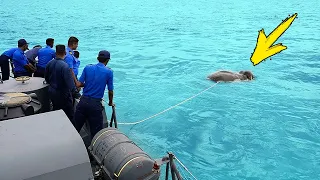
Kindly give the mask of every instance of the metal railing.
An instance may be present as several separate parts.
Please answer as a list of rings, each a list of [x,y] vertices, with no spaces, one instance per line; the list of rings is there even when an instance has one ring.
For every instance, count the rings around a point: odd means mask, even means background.
[[[117,123],[116,116],[115,106],[112,106],[112,114],[110,122],[109,127],[112,127],[113,125],[114,122],[114,126],[116,129],[118,127]]]

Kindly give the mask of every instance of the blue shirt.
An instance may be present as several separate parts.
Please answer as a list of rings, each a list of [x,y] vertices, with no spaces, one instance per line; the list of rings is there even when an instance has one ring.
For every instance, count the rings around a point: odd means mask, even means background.
[[[12,48],[8,50],[3,53],[2,55],[5,55],[11,59],[13,58],[13,55],[15,51],[19,49],[20,48]]]
[[[75,85],[70,71],[68,66],[64,60],[62,59],[55,59],[51,61],[50,61],[45,68],[45,79],[48,84],[50,84],[50,90],[56,91],[57,92],[66,93],[73,92],[75,89]]]
[[[78,58],[74,57],[76,64],[73,65],[73,70],[76,77],[78,74],[78,70],[80,66],[80,60]]]
[[[38,51],[42,48],[39,47],[35,47],[37,48],[34,48],[26,52],[25,54],[28,60],[36,61],[35,60],[35,59],[38,55]]]
[[[40,67],[45,68],[45,67],[49,61],[50,61],[55,58],[55,50],[50,47],[51,46],[46,46],[45,48],[41,48],[38,53],[38,61],[37,66]]]
[[[74,70],[74,66],[76,66],[76,61],[75,59],[73,50],[71,50],[68,46],[66,49],[66,53],[65,60],[71,70],[72,68],[74,73],[75,73]]]
[[[21,49],[17,49],[13,54],[13,60],[14,68],[14,72],[28,72],[25,68],[24,66],[28,64],[29,64],[29,63],[24,53]]]
[[[104,93],[106,85],[108,86],[108,90],[112,91],[114,87],[113,86],[113,71],[105,66],[104,64],[100,63],[93,65],[88,65],[85,67],[79,80],[83,85],[84,83],[83,94],[85,96],[99,99],[103,98]]]

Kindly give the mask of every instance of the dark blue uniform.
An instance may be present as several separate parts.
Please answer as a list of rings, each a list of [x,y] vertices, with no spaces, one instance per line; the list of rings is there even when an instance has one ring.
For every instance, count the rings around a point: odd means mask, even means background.
[[[47,65],[45,69],[45,79],[48,84],[50,84],[49,89],[49,95],[53,105],[53,110],[55,110],[62,109],[68,117],[73,124],[74,111],[73,104],[72,92],[76,91],[75,90],[75,85],[68,66],[63,59],[56,59],[51,61],[47,64]]]
[[[108,68],[102,63],[99,63],[95,65],[88,65],[85,67],[79,80],[84,86],[83,91],[83,95],[82,95],[79,103],[76,108],[75,117],[76,128],[79,133],[86,120],[88,120],[90,128],[91,135],[92,137],[99,131],[103,128],[103,121],[102,110],[103,112],[102,100],[106,86],[108,86],[108,90],[113,91],[113,74],[112,70]]]
[[[41,48],[38,52],[38,58],[37,69],[35,73],[34,74],[35,77],[44,77],[44,74],[45,68],[49,61],[50,61],[55,58],[55,50],[50,47],[51,46],[46,46],[45,48]]]
[[[0,64],[2,75],[2,80],[8,80],[10,75],[9,59],[13,60],[12,59],[13,57],[13,53],[19,48],[12,48],[8,50],[3,53],[0,57]]]

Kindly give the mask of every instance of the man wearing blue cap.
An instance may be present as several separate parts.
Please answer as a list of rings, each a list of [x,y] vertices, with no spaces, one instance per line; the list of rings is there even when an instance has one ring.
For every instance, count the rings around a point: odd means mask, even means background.
[[[46,41],[46,47],[42,48],[38,51],[38,58],[37,69],[34,74],[35,77],[40,77],[44,78],[44,74],[45,68],[48,62],[55,58],[56,56],[55,51],[56,50],[52,49],[54,45],[54,39],[52,38],[48,38]]]
[[[103,112],[102,100],[106,86],[108,86],[109,106],[114,106],[113,101],[113,71],[106,67],[107,64],[110,59],[110,53],[104,50],[99,52],[98,59],[99,63],[92,65],[87,65],[84,69],[77,85],[79,87],[83,87],[83,94],[80,99],[80,101],[76,108],[75,117],[75,127],[79,133],[84,124],[87,119],[90,127],[91,137],[92,139],[95,134],[103,128],[103,121],[102,110]]]
[[[4,52],[0,57],[0,64],[2,75],[2,80],[4,81],[9,79],[10,73],[10,69],[9,64],[10,64],[9,60],[12,61],[13,56],[14,52],[19,48],[15,47],[17,48],[12,48]],[[13,71],[13,67],[12,65],[12,69]]]
[[[27,41],[24,39],[20,39],[18,42],[18,48],[13,54],[14,73],[15,79],[16,77],[25,76],[29,76],[31,77],[33,72],[35,71],[35,67],[28,61],[24,53],[24,51],[29,50]]]

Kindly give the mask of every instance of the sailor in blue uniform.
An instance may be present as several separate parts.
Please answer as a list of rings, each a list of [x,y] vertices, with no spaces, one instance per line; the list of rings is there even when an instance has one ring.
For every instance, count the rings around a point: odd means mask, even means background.
[[[74,64],[73,69],[73,71],[78,82],[78,70],[80,65],[80,61],[79,58],[80,54],[79,51],[75,50],[72,52],[74,52],[74,56],[76,64]],[[80,98],[81,94],[80,93],[81,88],[79,87],[78,86],[77,91],[74,95],[75,98]]]
[[[64,60],[66,54],[66,50],[64,45],[56,45],[56,58],[48,63],[45,69],[45,78],[46,82],[50,85],[49,88],[49,97],[52,102],[53,106],[53,110],[62,109],[68,117],[73,124],[74,111],[72,93],[75,91],[76,87],[72,78],[71,73],[67,64]]]
[[[78,79],[78,70],[80,66],[80,62],[79,58],[80,54],[79,51],[75,50],[74,52],[75,62],[76,62],[73,67],[73,71],[77,79]]]
[[[0,64],[2,75],[2,80],[4,81],[9,79],[10,73],[10,69],[9,64],[10,64],[9,60],[12,61],[13,55],[13,53],[19,48],[12,48],[8,50],[3,53],[0,57]]]
[[[24,53],[24,51],[28,50],[28,44],[26,40],[24,39],[20,39],[18,42],[18,49],[13,53],[13,57],[14,71],[14,77],[26,76],[30,76],[31,77],[33,72],[35,71],[35,67],[28,61]]]
[[[110,53],[104,50],[99,52],[97,59],[98,59],[99,63],[92,65],[87,65],[84,69],[77,85],[79,87],[83,87],[83,94],[80,99],[80,101],[76,108],[75,117],[75,127],[79,133],[84,124],[87,119],[90,127],[91,137],[92,139],[95,134],[103,128],[103,121],[102,110],[103,112],[102,100],[106,86],[107,84],[108,90],[109,102],[109,106],[114,106],[113,101],[113,71],[106,67],[107,64],[110,59]]]
[[[54,45],[54,39],[50,38],[49,37],[46,41],[46,47],[42,48],[38,51],[38,62],[36,66],[37,68],[36,72],[34,74],[35,77],[44,77],[44,74],[45,68],[48,62],[55,58],[55,51],[56,50],[52,49]]]
[[[38,52],[42,47],[41,45],[37,45],[33,47],[34,48],[30,50],[25,53],[26,56],[29,62],[34,66],[35,66],[36,60],[37,55],[38,57]]]
[[[66,49],[67,53],[65,57],[65,60],[69,67],[74,81],[76,84],[77,80],[78,79],[76,79],[74,71],[73,70],[75,64],[76,66],[76,63],[74,55],[74,50],[76,50],[77,49],[79,40],[75,37],[71,36],[68,41],[68,47]]]
[[[75,51],[78,47],[78,43],[79,41],[76,37],[72,36],[71,36],[68,41],[68,48],[67,46],[66,51],[67,55],[66,53],[65,61],[68,65],[71,72],[71,74],[73,78],[75,84],[75,86],[78,81],[74,71],[74,67],[75,68],[77,64],[76,63],[76,58],[74,56],[74,49]],[[77,90],[74,94],[73,92],[73,98],[79,98],[81,96],[78,90],[77,88]]]

